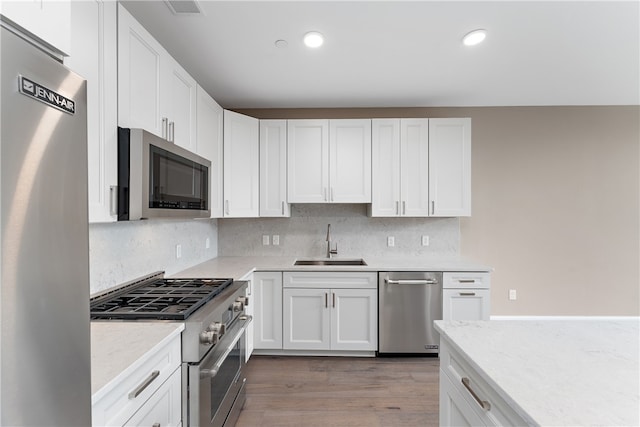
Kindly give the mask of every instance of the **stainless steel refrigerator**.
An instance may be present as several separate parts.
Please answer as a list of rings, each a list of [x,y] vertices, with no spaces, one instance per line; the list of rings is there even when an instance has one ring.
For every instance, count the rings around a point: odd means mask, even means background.
[[[0,426],[91,426],[88,211],[87,200],[87,155],[86,82],[48,54],[9,29],[10,25],[3,21],[0,30],[0,81],[0,220],[1,224],[0,307]]]

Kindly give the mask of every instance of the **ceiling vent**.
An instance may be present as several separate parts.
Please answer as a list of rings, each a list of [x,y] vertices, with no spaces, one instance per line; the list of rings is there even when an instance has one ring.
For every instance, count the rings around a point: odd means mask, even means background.
[[[174,15],[194,15],[202,13],[201,7],[196,0],[165,0],[165,2]]]

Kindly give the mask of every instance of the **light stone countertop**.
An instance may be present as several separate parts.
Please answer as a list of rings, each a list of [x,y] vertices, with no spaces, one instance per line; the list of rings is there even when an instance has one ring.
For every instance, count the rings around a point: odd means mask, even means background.
[[[441,258],[431,257],[404,257],[400,258],[386,257],[362,257],[368,265],[364,266],[293,266],[297,257],[289,257],[240,256],[236,257],[217,257],[172,275],[172,277],[209,277],[241,279],[254,271],[369,271],[373,272],[380,271],[460,271],[487,272],[491,271],[491,267],[456,257]],[[302,259],[323,259],[319,258],[298,257]],[[334,259],[343,259],[339,256]]]
[[[92,321],[91,326],[91,382],[92,404],[98,401],[114,387],[117,383],[139,367],[137,362],[146,354],[156,350],[181,333],[184,328],[184,324],[177,322],[155,322],[151,323],[137,322]]]
[[[523,419],[533,425],[556,426],[578,426],[601,425],[640,426],[640,371],[639,367],[640,333],[640,320],[587,320],[462,321],[452,322],[436,321],[436,328],[444,339],[448,341]]]

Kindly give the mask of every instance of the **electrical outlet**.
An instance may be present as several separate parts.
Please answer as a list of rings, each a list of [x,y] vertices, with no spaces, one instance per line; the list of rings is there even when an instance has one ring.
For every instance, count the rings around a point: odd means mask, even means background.
[[[177,244],[176,247],[176,258],[179,259],[180,259],[182,255],[181,248],[181,244]]]
[[[395,245],[395,240],[394,236],[388,236],[387,239],[387,246],[390,247],[394,247]]]
[[[517,293],[515,289],[510,289],[509,292],[509,300],[517,300]]]
[[[263,245],[267,245],[271,244],[269,242],[269,235],[263,235],[262,238],[262,243]]]
[[[429,246],[430,242],[429,236],[427,235],[423,235],[422,238],[422,246]]]
[[[272,238],[272,244],[275,245],[279,245],[280,243],[279,235],[273,235]]]
[[[205,249],[209,249],[210,247],[210,239],[208,236],[205,241]]]

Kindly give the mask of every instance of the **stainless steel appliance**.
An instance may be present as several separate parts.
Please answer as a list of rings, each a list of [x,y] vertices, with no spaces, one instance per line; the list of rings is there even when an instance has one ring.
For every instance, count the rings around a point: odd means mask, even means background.
[[[87,426],[91,424],[89,288],[89,251],[88,230],[86,82],[47,53],[34,46],[39,42],[0,16],[0,182],[1,259],[0,304],[0,426]]]
[[[133,220],[151,218],[210,218],[209,190],[211,161],[141,129],[118,128],[118,220]]]
[[[112,291],[94,296],[91,300],[91,318],[109,320],[154,320],[183,322],[185,326],[182,336],[183,425],[194,427],[234,425],[245,401],[243,368],[245,363],[245,332],[252,319],[244,313],[244,308],[249,302],[246,294],[247,282],[225,279],[166,279],[160,272],[120,286]]]
[[[379,345],[378,354],[439,354],[439,334],[434,330],[433,320],[442,320],[442,272],[379,272],[379,282],[378,286],[379,298]]]

